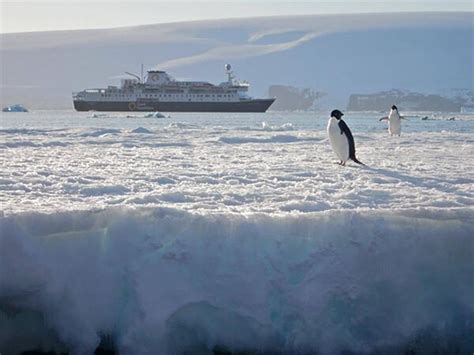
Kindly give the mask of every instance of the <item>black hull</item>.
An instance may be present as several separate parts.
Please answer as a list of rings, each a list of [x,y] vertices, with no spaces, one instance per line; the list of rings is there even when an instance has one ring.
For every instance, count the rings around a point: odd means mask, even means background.
[[[137,102],[112,102],[90,101],[74,101],[74,108],[78,111],[114,111],[131,112],[135,111],[142,112],[153,112],[157,111],[164,112],[265,112],[276,99],[255,99],[236,102]]]

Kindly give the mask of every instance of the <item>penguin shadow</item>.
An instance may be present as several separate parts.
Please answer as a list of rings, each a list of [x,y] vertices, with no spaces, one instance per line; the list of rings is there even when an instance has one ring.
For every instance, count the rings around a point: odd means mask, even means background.
[[[370,171],[370,167],[365,164],[366,163],[360,164],[359,164],[352,162],[347,161],[345,165],[343,165],[339,162],[335,161],[334,164],[337,165],[341,166],[343,168],[360,169],[369,168]]]
[[[422,177],[409,175],[395,170],[383,168],[372,167],[365,165],[360,167],[361,169],[366,170],[371,172],[375,175],[383,176],[394,179],[409,183],[415,186],[420,186],[426,188],[434,188],[438,190],[446,191],[450,189],[445,184],[453,185],[460,182],[445,179],[441,179],[434,177]],[[352,165],[353,168],[357,166]],[[474,180],[471,181],[474,182]]]

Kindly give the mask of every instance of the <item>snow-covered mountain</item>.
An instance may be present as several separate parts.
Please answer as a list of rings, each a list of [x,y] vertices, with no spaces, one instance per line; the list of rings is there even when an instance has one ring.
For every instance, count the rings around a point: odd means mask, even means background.
[[[271,85],[277,84],[308,88],[329,93],[324,102],[345,107],[351,93],[369,93],[400,87],[419,92],[438,92],[443,89],[456,88],[473,89],[473,12],[415,13],[290,16],[189,22],[111,29],[4,34],[0,36],[0,54],[2,59],[1,100],[3,104],[19,102],[31,107],[71,107],[71,91],[117,83],[125,71],[138,72],[141,62],[147,68],[160,68],[181,79],[205,80],[217,83],[224,79],[223,64],[232,63],[239,78],[250,80],[252,95],[265,95]]]

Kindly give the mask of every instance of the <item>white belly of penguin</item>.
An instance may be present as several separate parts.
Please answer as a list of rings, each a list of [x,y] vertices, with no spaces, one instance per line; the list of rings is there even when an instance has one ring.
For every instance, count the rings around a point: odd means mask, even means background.
[[[345,135],[341,133],[338,123],[337,119],[332,117],[329,121],[327,129],[330,141],[332,148],[340,160],[344,162],[348,161],[349,155],[349,146],[348,141]]]
[[[389,133],[392,135],[400,135],[401,133],[401,119],[397,116],[399,115],[390,115],[389,120]]]

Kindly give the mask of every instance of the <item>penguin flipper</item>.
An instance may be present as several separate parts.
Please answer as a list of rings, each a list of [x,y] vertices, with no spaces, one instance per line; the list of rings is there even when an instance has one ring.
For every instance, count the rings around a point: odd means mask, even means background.
[[[353,136],[349,128],[345,122],[344,122],[341,118],[338,123],[341,133],[345,135],[348,142],[349,148],[349,156],[352,160],[353,156],[355,159],[355,144]]]
[[[383,120],[388,120],[388,116],[386,116],[381,118],[380,117],[379,122]]]

